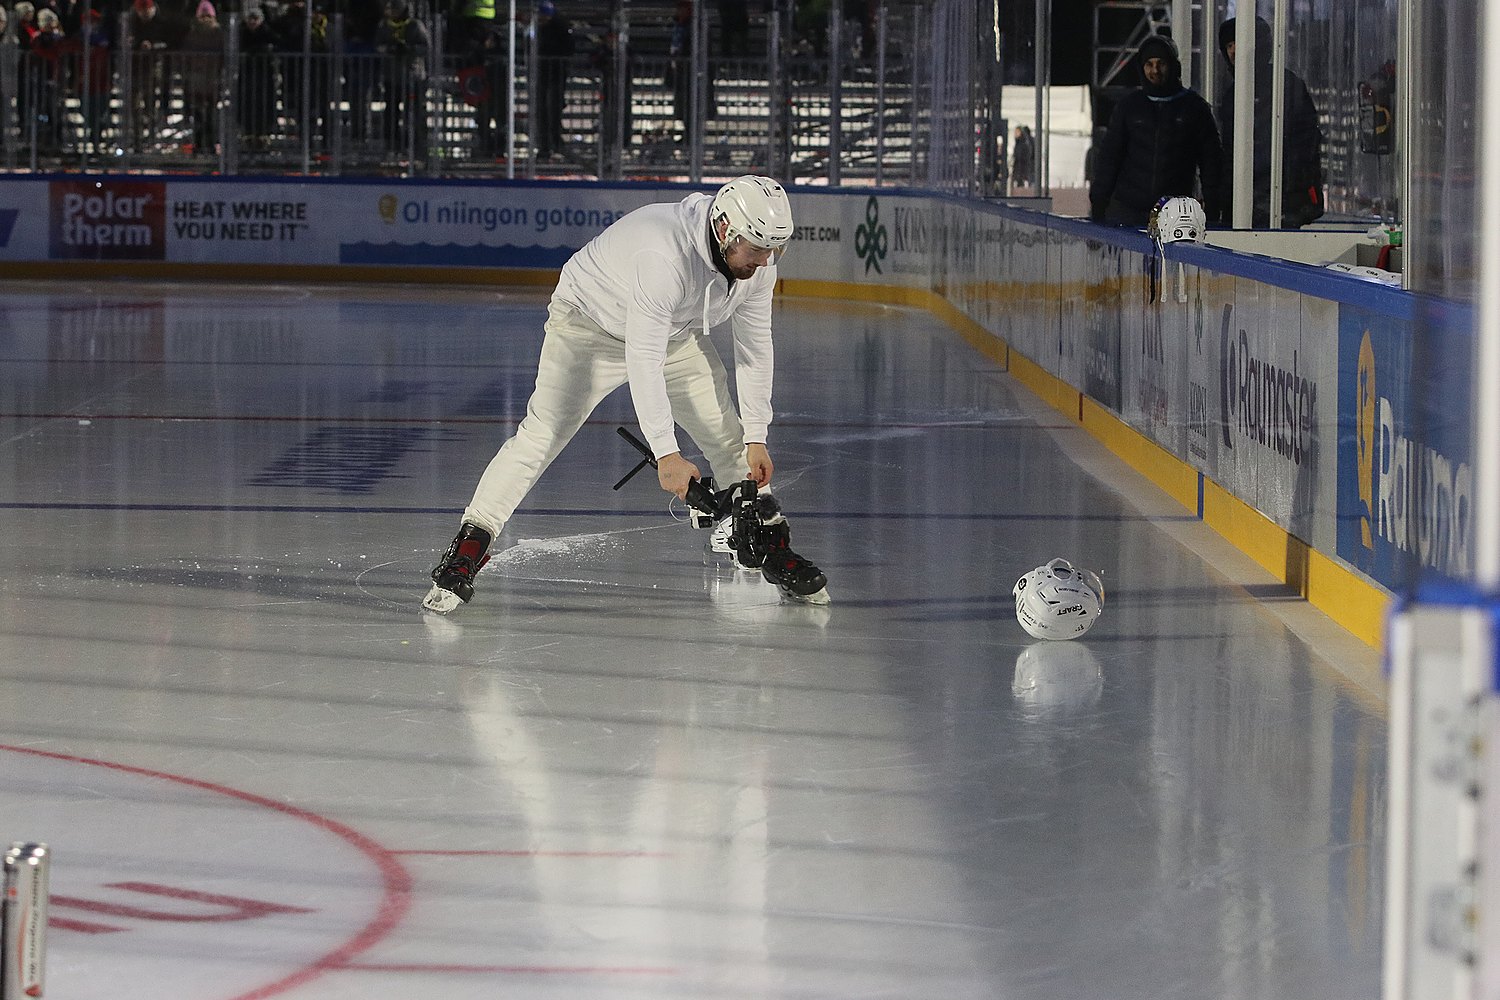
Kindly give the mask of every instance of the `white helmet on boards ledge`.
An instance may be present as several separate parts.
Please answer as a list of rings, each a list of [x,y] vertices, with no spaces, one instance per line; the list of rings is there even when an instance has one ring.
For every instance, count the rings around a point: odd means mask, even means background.
[[[743,175],[724,184],[714,196],[710,209],[710,221],[716,228],[721,219],[728,223],[720,242],[720,250],[726,250],[736,237],[760,248],[783,251],[794,232],[790,203],[783,186],[772,178],[756,175]]]
[[[1013,588],[1017,621],[1034,638],[1050,640],[1065,640],[1079,637],[1090,630],[1102,612],[1105,594],[1101,579],[1092,571],[1075,569],[1066,559],[1056,558],[1020,577]]]
[[[1195,198],[1184,196],[1163,197],[1152,211],[1147,227],[1149,235],[1163,244],[1181,242],[1204,243],[1206,239],[1207,225],[1206,215],[1202,206]]]
[[[1377,267],[1339,262],[1333,262],[1325,265],[1326,269],[1343,273],[1354,277],[1377,282],[1394,287],[1401,287],[1403,280],[1401,274],[1385,270]]]

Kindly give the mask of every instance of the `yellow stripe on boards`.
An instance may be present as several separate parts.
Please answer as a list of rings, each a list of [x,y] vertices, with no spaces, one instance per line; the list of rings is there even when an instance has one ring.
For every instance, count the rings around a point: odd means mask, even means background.
[[[1126,424],[1095,401],[1085,396],[1079,396],[1084,430],[1103,444],[1113,453],[1187,509],[1196,513],[1199,475],[1196,469],[1180,460],[1151,440]]]

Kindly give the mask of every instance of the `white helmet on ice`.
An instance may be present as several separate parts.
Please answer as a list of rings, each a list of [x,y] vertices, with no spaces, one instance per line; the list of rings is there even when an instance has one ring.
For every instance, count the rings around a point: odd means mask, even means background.
[[[722,186],[713,198],[709,220],[716,230],[721,219],[728,223],[719,244],[721,251],[727,250],[736,237],[757,247],[782,252],[793,235],[793,222],[789,200],[783,187],[771,178],[755,175],[743,175]]]
[[[1148,225],[1148,233],[1162,244],[1181,242],[1205,243],[1207,224],[1204,208],[1195,198],[1183,196],[1161,198],[1153,212]]]
[[[1104,589],[1098,575],[1086,570],[1077,570],[1066,560],[1058,558],[1023,575],[1013,587],[1017,620],[1028,633],[1037,639],[1064,640],[1079,637],[1090,629],[1101,613],[1104,602]]]

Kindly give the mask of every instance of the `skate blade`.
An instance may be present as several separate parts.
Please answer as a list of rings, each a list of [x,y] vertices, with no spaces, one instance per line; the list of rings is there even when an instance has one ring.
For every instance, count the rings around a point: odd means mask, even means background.
[[[462,602],[458,595],[434,584],[422,601],[422,608],[427,611],[446,616],[461,606]]]
[[[757,567],[744,566],[739,560],[736,554],[732,552],[724,552],[706,547],[703,556],[703,564],[708,567],[727,572],[732,571],[737,571],[745,573],[759,574],[761,570]]]
[[[779,587],[784,598],[793,603],[821,606],[827,606],[832,602],[826,586],[811,595],[799,595],[784,587]]]

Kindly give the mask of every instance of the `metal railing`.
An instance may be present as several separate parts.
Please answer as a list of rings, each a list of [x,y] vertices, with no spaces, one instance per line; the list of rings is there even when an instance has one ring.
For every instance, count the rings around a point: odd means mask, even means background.
[[[241,52],[238,14],[228,17],[220,53],[136,49],[123,16],[116,36],[125,44],[43,54],[0,42],[0,170],[145,170],[426,176],[489,175],[696,180],[754,171],[774,172],[791,182],[832,183],[925,182],[917,160],[920,128],[932,113],[917,103],[926,92],[926,59],[916,60],[917,7],[880,17],[874,52],[844,45],[842,20],[832,22],[825,56],[793,40],[788,20],[778,14],[767,27],[763,51],[735,59],[718,58],[702,40],[690,53],[630,55],[628,26],[588,52],[566,58],[541,57],[522,34],[512,75],[504,44],[485,52],[464,39],[464,52],[451,51],[439,21],[428,26],[433,46],[420,58],[344,51],[341,23],[330,26],[328,51],[304,51]],[[972,163],[958,165],[961,176],[976,176]]]
[[[129,41],[129,15],[121,16],[109,48],[65,44],[46,55],[16,47],[15,20],[0,41],[0,171],[171,171],[270,174],[547,177],[708,181],[754,169],[794,183],[913,185],[984,196],[1007,194],[1006,141],[1010,126],[1000,108],[1000,82],[1036,76],[1039,167],[1045,168],[1047,67],[1001,66],[1000,21],[972,0],[877,3],[869,24],[843,16],[843,0],[831,0],[827,24],[812,36],[787,3],[768,2],[768,15],[730,59],[708,40],[717,9],[695,3],[689,48],[668,49],[663,11],[611,0],[605,24],[577,26],[582,52],[567,59],[540,55],[536,22],[498,23],[497,44],[485,50],[472,36],[445,37],[439,17],[425,21],[431,45],[419,59],[399,59],[347,41],[341,14],[314,32],[311,12],[295,51],[242,51],[239,14],[226,17],[222,52],[140,51]],[[1383,16],[1340,9],[1298,33],[1298,60],[1322,113],[1329,208],[1390,212],[1403,183],[1399,157],[1369,154],[1362,86],[1385,32]],[[1226,0],[1200,0],[1205,37],[1214,34]],[[1207,71],[1222,57],[1212,50],[1200,62]]]

